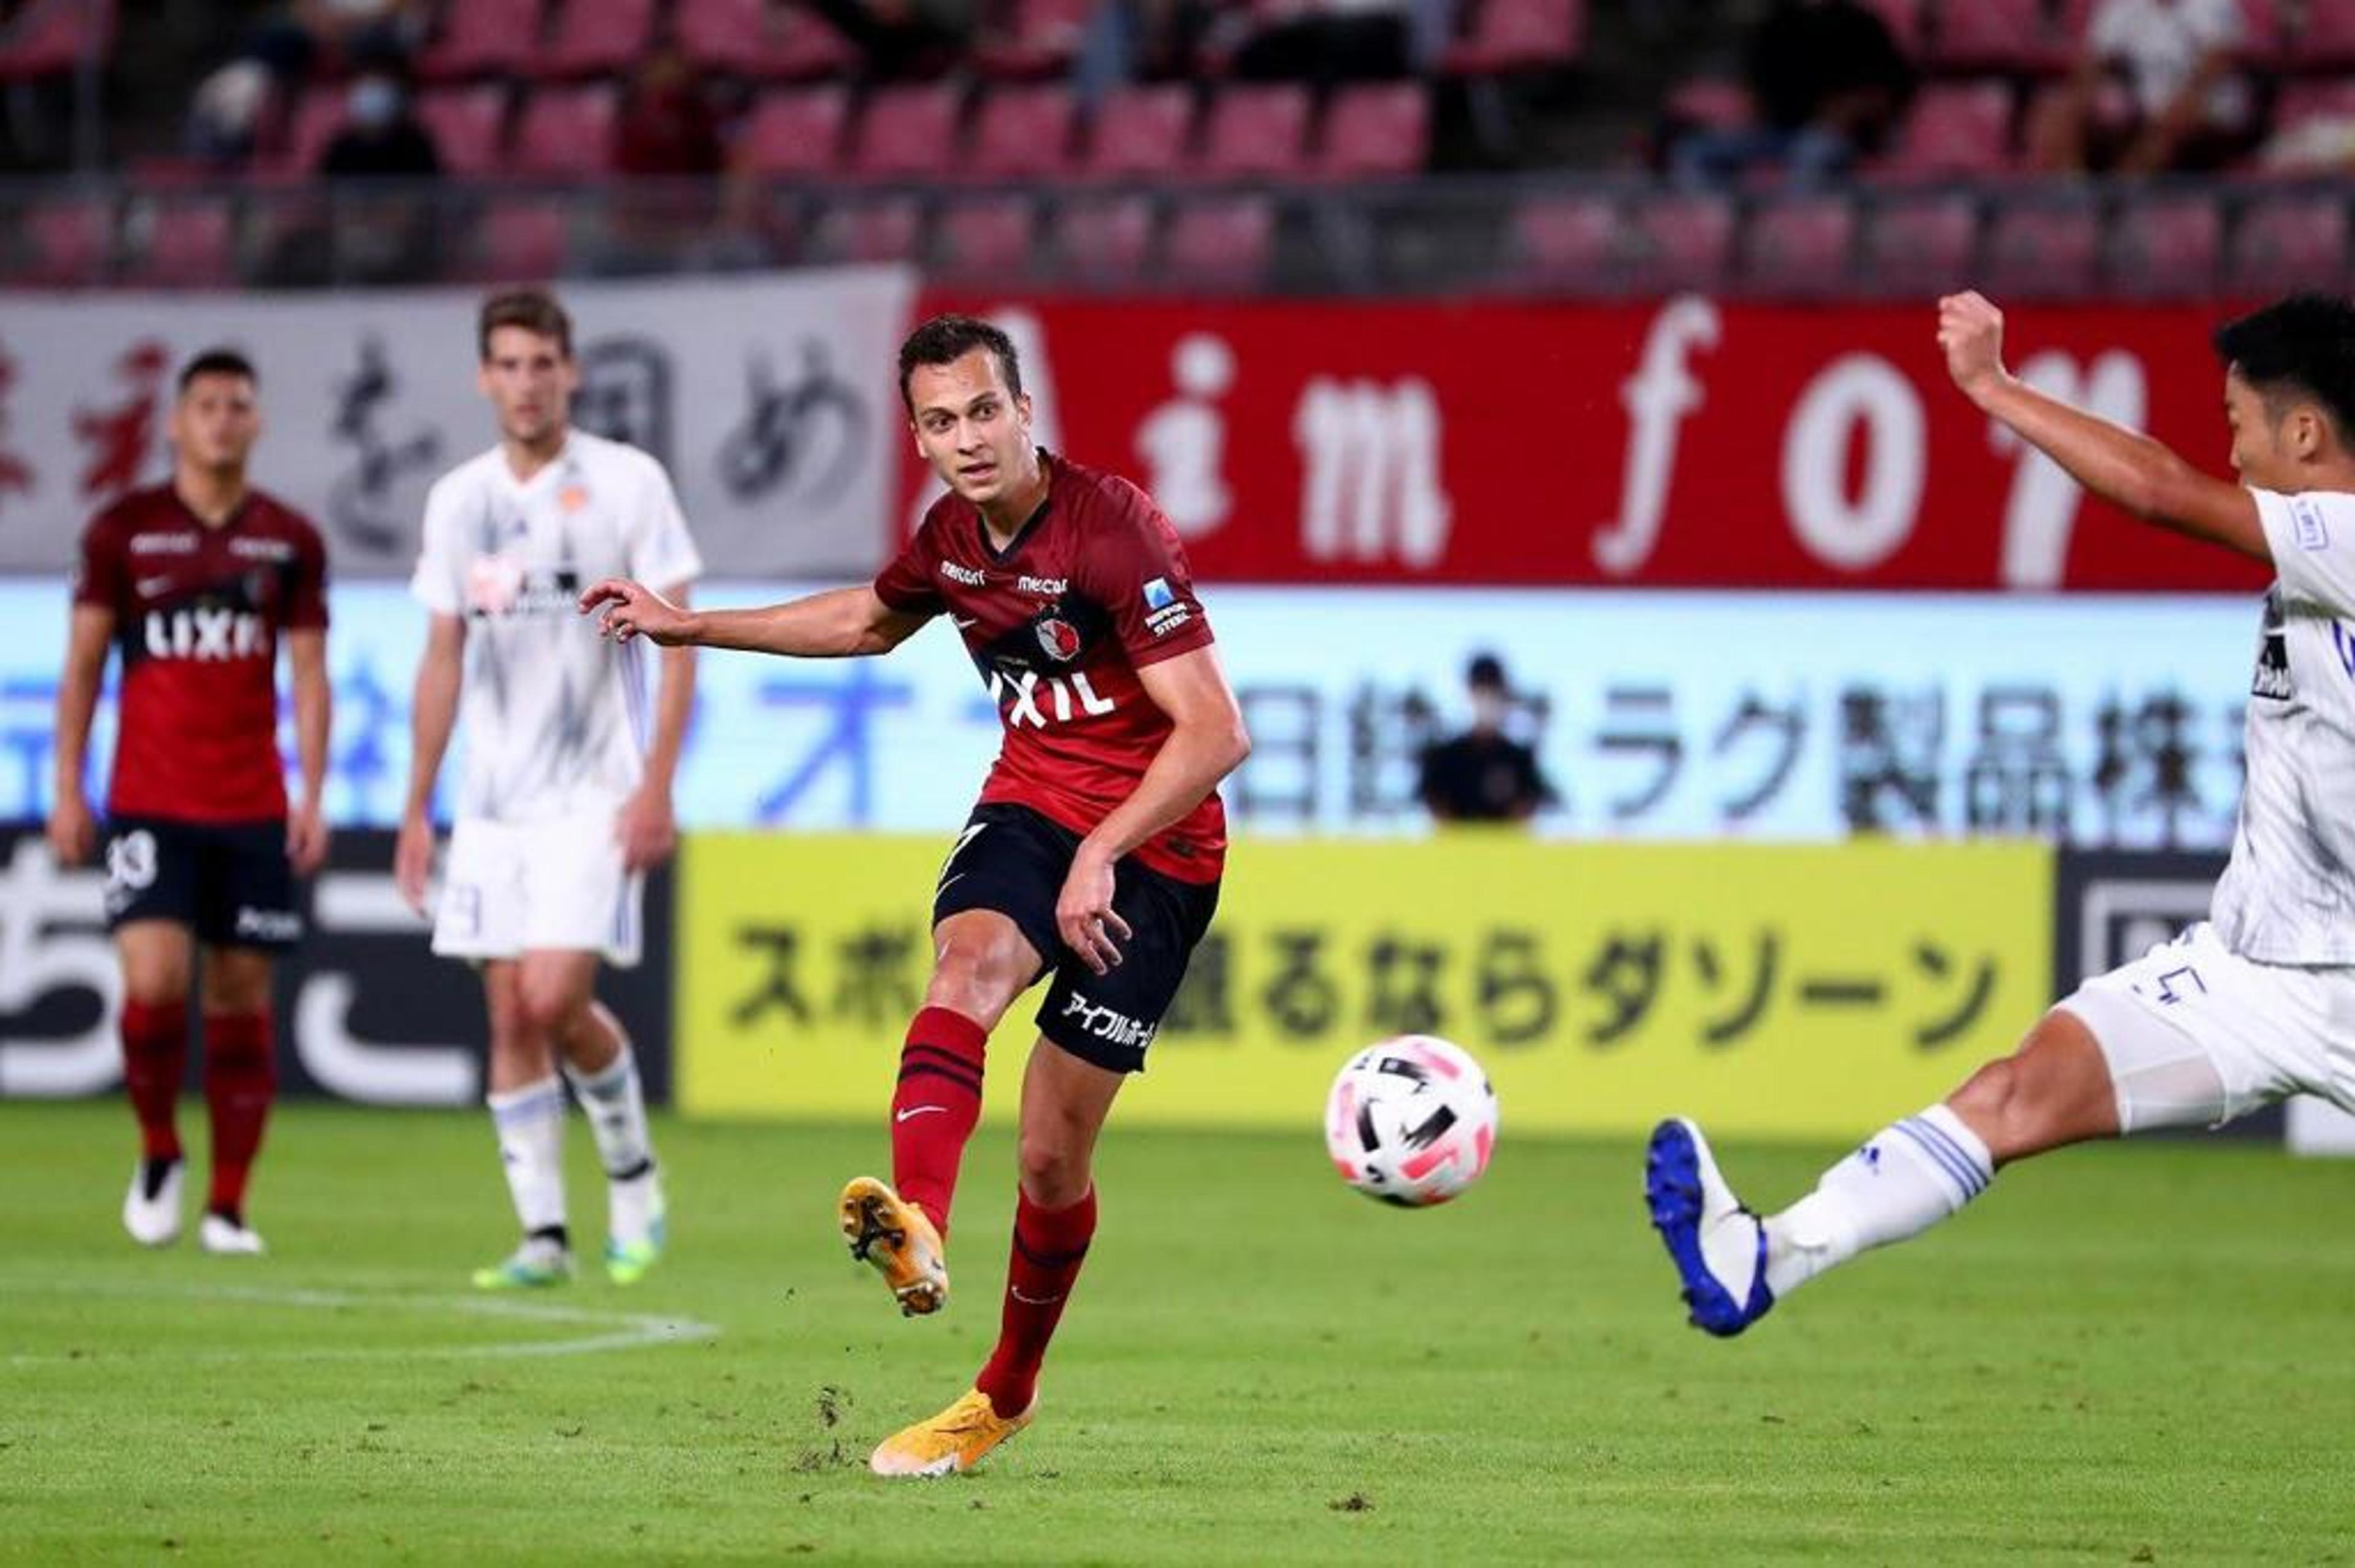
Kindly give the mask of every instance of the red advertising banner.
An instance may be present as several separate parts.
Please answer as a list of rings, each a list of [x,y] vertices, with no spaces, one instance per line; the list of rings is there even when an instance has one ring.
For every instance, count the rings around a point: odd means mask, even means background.
[[[1495,303],[1282,304],[995,300],[933,292],[922,309],[964,309],[996,319],[1018,343],[1045,444],[1128,475],[1152,491],[1187,539],[1199,575],[1215,581],[1765,588],[2242,591],[2263,583],[2262,569],[2092,504],[2054,467],[1981,416],[1947,383],[1930,308],[1740,306],[1693,296],[1604,308]],[[2212,472],[2226,472],[2221,371],[2207,340],[2216,316],[2203,308],[2011,311],[2006,353],[2014,371],[2051,391],[2157,436]],[[911,457],[905,475],[910,525],[934,492]]]

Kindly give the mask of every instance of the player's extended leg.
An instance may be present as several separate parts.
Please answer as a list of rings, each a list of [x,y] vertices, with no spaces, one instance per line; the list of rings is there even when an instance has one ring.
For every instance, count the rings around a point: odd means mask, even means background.
[[[521,965],[513,959],[494,959],[481,965],[489,1026],[487,1106],[491,1111],[505,1173],[525,1240],[504,1262],[475,1271],[473,1283],[485,1290],[553,1285],[570,1277],[570,1263],[561,1165],[564,1097],[547,1033],[532,1027],[523,1002]]]
[[[176,1131],[176,1106],[185,1072],[187,1051],[186,1017],[194,944],[187,926],[166,920],[136,920],[116,926],[114,938],[125,987],[120,1022],[126,1091],[140,1129],[142,1152],[124,1200],[122,1221],[131,1237],[143,1244],[160,1247],[177,1239],[182,1224],[180,1207],[186,1157]]]
[[[995,911],[976,909],[954,913],[934,927],[935,964],[922,1005],[907,1031],[891,1109],[893,1179],[890,1187],[871,1178],[855,1179],[841,1198],[840,1226],[854,1256],[877,1267],[907,1316],[935,1313],[947,1300],[947,1278],[943,1249],[962,1155],[979,1119],[986,1037],[1014,1000],[1040,973],[1040,955],[1011,919]]]
[[[608,1180],[609,1222],[605,1256],[608,1273],[617,1283],[634,1284],[659,1260],[666,1237],[666,1208],[651,1138],[642,1084],[629,1038],[614,1016],[594,999],[593,989],[600,956],[592,952],[527,951],[521,961],[521,1004],[528,1027],[549,1040],[586,1114]]]
[[[244,1203],[249,1176],[261,1147],[276,1086],[271,1007],[272,955],[260,948],[208,947],[203,954],[204,1080],[212,1132],[212,1170],[208,1210],[200,1227],[199,1241],[207,1253],[233,1255],[258,1254],[265,1250],[261,1237],[245,1222]]]
[[[1869,1249],[1910,1238],[1947,1218],[1985,1189],[2000,1166],[2062,1146],[2119,1133],[2118,1107],[2109,1065],[2090,1028],[2071,1011],[2056,1008],[2034,1027],[2013,1055],[1985,1064],[1945,1102],[1883,1129],[1825,1173],[1811,1194],[1765,1220],[1742,1205],[1723,1179],[1698,1127],[1681,1117],[1663,1123],[1652,1135],[1646,1190],[1652,1218],[1678,1270],[1693,1324],[1721,1337],[1740,1333],[1793,1288]]]
[[[1006,1439],[1029,1424],[1036,1411],[1038,1373],[1095,1233],[1097,1204],[1092,1173],[1092,1149],[1124,1075],[1086,1061],[1042,1038],[1032,1050],[1024,1082],[1020,1140],[1020,1182],[999,1338],[973,1390],[939,1415],[898,1433],[876,1449],[869,1465],[879,1475],[936,1476],[968,1469]]]

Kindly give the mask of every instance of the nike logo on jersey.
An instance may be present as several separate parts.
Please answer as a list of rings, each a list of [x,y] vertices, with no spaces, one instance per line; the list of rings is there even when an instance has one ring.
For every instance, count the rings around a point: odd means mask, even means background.
[[[894,1118],[895,1124],[901,1123],[922,1115],[929,1113],[939,1113],[945,1114],[947,1107],[937,1105],[921,1105],[902,1109],[895,1113]]]
[[[968,629],[977,624],[978,617],[966,617],[952,615],[952,619],[956,628],[960,630]]]
[[[136,592],[143,597],[155,597],[168,592],[173,586],[175,580],[168,576],[141,578],[135,584]]]

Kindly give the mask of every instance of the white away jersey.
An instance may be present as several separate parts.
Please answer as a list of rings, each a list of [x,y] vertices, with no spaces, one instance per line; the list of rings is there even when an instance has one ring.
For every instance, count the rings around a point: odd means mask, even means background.
[[[2318,492],[2291,496],[2254,492],[2278,577],[2266,600],[2245,731],[2246,778],[2230,863],[2214,893],[2211,921],[2227,945],[2243,956],[2269,963],[2314,965],[2355,964],[2355,495]]]
[[[637,449],[575,430],[558,456],[527,482],[517,482],[498,447],[446,473],[429,494],[412,593],[433,613],[464,616],[466,633],[460,714],[464,768],[457,814],[504,822],[541,820],[624,796],[637,786],[651,731],[648,657],[642,641],[613,645],[576,609],[579,593],[602,577],[628,576],[659,589],[694,580],[703,569],[666,475],[655,460]]]

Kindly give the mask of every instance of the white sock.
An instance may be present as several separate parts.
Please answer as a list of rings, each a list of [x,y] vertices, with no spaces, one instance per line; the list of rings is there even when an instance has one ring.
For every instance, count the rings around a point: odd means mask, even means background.
[[[590,1121],[609,1182],[609,1234],[620,1242],[633,1242],[645,1235],[661,1206],[659,1182],[655,1173],[642,1085],[630,1043],[610,1014],[602,1015],[620,1039],[620,1051],[614,1061],[594,1075],[582,1075],[567,1067],[566,1073]]]
[[[1778,1298],[1809,1279],[1873,1247],[1911,1238],[1955,1213],[1989,1184],[1993,1175],[1992,1158],[1983,1141],[1943,1104],[1891,1125],[1824,1174],[1813,1193],[1764,1221],[1768,1239],[1767,1285]]]
[[[501,1157],[517,1216],[527,1236],[566,1225],[566,1209],[561,1166],[564,1099],[560,1083],[552,1077],[485,1098],[496,1130]]]

